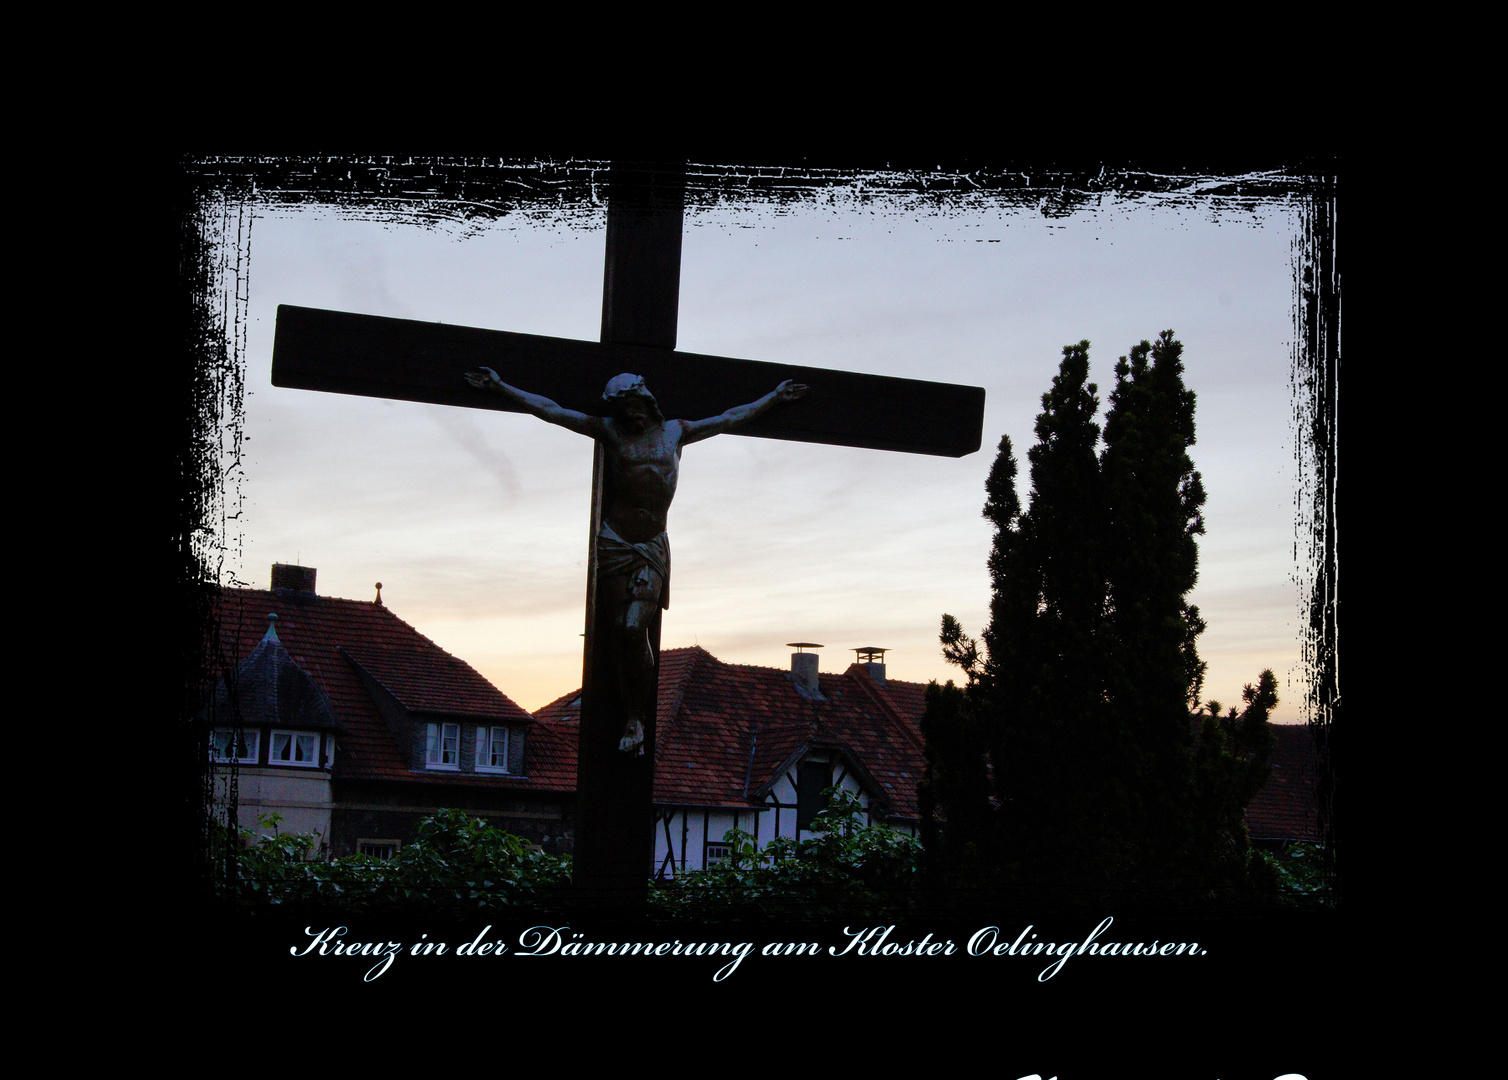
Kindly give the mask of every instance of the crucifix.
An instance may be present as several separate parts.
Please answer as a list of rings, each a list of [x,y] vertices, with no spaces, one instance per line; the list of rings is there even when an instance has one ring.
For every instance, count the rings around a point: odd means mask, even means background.
[[[750,436],[960,457],[981,446],[984,392],[981,388],[692,354],[675,351],[686,172],[684,166],[635,168],[615,163],[610,171],[601,341],[590,342],[280,305],[278,312],[271,382],[281,386],[532,414],[595,439],[579,740],[573,886],[583,901],[622,908],[642,901],[653,869],[653,775],[661,604],[668,603],[669,551],[664,526],[683,446],[726,431]]]

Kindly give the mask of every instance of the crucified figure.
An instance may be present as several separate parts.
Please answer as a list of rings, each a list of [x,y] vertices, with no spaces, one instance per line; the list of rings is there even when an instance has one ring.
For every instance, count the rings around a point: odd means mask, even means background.
[[[627,713],[619,750],[633,754],[643,753],[644,728],[641,702],[652,699],[655,656],[648,632],[657,608],[668,607],[670,561],[666,518],[676,490],[680,458],[684,446],[737,428],[777,405],[800,398],[808,388],[789,379],[757,401],[732,408],[715,417],[697,421],[665,420],[641,377],[622,373],[609,381],[602,395],[607,416],[594,416],[561,407],[555,401],[509,386],[489,367],[465,374],[470,386],[503,394],[523,409],[548,422],[591,437],[604,447],[606,465],[601,526],[597,540],[599,592],[608,609],[597,613],[613,624],[618,640],[616,671],[620,697]]]

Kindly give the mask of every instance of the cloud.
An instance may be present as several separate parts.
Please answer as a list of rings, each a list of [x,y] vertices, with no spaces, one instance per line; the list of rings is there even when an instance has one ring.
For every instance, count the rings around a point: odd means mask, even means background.
[[[445,410],[443,415],[437,410],[426,410],[435,424],[494,478],[507,496],[506,505],[514,506],[522,490],[518,474],[507,454],[489,444],[482,428],[469,414],[459,410]]]

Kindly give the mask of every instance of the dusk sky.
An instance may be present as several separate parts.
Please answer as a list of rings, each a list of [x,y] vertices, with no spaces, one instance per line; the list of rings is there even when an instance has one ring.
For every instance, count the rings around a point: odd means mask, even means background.
[[[1064,219],[1014,207],[989,194],[939,207],[902,194],[862,199],[839,187],[778,207],[753,201],[687,209],[677,346],[686,351],[985,386],[984,448],[961,460],[725,436],[687,448],[669,528],[674,563],[662,647],[699,644],[726,662],[787,667],[791,641],[823,642],[822,670],[842,670],[860,645],[886,647],[889,677],[920,681],[961,677],[942,661],[936,634],[944,611],[977,635],[988,620],[990,526],[981,516],[985,480],[1002,432],[1012,437],[1025,506],[1033,423],[1066,345],[1086,338],[1104,415],[1117,357],[1169,327],[1185,345],[1186,384],[1198,394],[1196,461],[1209,494],[1195,600],[1209,624],[1199,648],[1210,667],[1203,694],[1231,705],[1265,667],[1279,677],[1278,721],[1300,720],[1300,583],[1291,356],[1296,202],[1188,203],[1151,195],[1130,201],[1112,194]],[[264,199],[242,207],[246,372],[244,479],[222,579],[266,589],[273,561],[317,567],[319,593],[369,601],[379,580],[386,605],[530,711],[580,685],[591,443],[529,416],[272,388],[269,373],[278,303],[594,340],[600,331],[605,211],[601,206],[523,208],[482,223],[440,209],[424,216],[317,204],[279,205]]]

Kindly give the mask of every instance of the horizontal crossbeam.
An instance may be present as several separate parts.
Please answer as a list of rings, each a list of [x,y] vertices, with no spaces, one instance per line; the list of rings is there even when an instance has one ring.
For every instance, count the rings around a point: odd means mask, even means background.
[[[580,412],[602,415],[601,391],[609,378],[626,371],[643,376],[666,418],[702,419],[763,396],[786,378],[809,386],[808,394],[736,430],[740,435],[955,457],[971,454],[981,446],[984,388],[721,357],[619,344],[594,342],[279,305],[271,380],[276,386],[506,411],[521,411],[502,396],[469,387],[462,375],[483,366],[493,367],[506,382]]]

